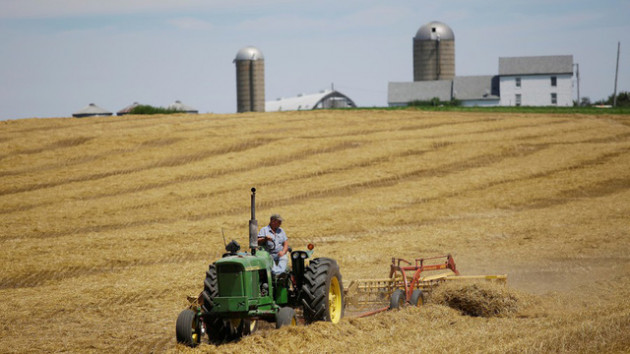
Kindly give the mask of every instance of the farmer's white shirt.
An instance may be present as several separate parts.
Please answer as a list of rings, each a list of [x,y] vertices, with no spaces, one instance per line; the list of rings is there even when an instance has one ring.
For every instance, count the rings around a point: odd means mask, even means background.
[[[272,239],[272,241],[266,241],[263,246],[269,253],[275,256],[281,251],[283,250],[284,246],[283,247],[284,242],[288,240],[287,236],[282,228],[278,227],[276,232],[274,233],[270,226],[262,227],[258,235],[259,238],[264,238],[269,235]]]

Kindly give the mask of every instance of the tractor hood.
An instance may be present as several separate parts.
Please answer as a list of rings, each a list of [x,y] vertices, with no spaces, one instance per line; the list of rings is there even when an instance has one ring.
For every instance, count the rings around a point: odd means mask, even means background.
[[[270,269],[272,265],[272,259],[268,252],[259,249],[254,257],[249,253],[239,253],[235,255],[226,256],[216,261],[216,265],[219,266],[223,264],[238,264],[242,266],[245,271],[249,271],[263,269]]]

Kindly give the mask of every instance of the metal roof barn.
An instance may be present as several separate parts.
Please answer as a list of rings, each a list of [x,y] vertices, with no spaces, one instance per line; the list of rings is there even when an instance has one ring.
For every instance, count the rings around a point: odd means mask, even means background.
[[[182,101],[177,100],[172,104],[167,107],[167,109],[170,109],[180,111],[183,113],[196,114],[198,113],[198,110],[192,107],[186,105],[181,102]]]
[[[316,109],[343,108],[356,107],[356,105],[347,95],[335,90],[323,90],[318,93],[312,94],[301,94],[296,97],[286,98],[279,98],[274,101],[267,101],[265,105],[266,112],[281,111],[311,110]]]
[[[110,112],[100,107],[93,103],[90,103],[89,105],[74,113],[73,114],[72,116],[78,118],[96,116],[111,116],[113,112]]]
[[[118,116],[122,116],[128,114],[136,107],[140,105],[138,102],[133,102],[132,104],[125,107],[117,112],[117,114]]]

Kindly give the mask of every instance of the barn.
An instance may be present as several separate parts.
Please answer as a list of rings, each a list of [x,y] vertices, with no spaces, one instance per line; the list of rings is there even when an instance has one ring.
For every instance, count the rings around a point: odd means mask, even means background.
[[[136,107],[140,106],[141,105],[137,102],[133,102],[132,104],[125,107],[118,111],[117,114],[118,116],[122,116],[128,114]]]
[[[181,101],[177,100],[175,102],[167,107],[167,109],[172,110],[180,111],[183,113],[193,114],[197,114],[198,110],[194,108],[184,104]]]
[[[97,116],[111,116],[113,112],[110,112],[100,107],[93,103],[90,103],[89,105],[73,113],[72,116],[78,118]]]
[[[356,104],[347,95],[335,90],[323,90],[318,93],[310,94],[300,94],[296,97],[284,98],[279,98],[274,101],[267,101],[265,104],[265,111],[268,112],[287,111],[306,110],[320,109],[339,108],[345,108],[356,107]]]

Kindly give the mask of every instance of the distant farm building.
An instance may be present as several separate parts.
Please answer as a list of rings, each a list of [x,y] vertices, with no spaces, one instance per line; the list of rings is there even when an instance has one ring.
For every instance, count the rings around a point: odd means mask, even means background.
[[[113,112],[110,112],[100,107],[93,103],[90,103],[89,105],[81,109],[74,113],[73,112],[73,117],[81,118],[85,117],[100,116],[111,116]]]
[[[467,76],[455,76],[455,38],[452,29],[445,24],[437,21],[433,21],[420,27],[413,40],[413,60],[414,82],[388,82],[388,105],[393,106],[404,106],[416,101],[430,101],[436,98],[442,101],[459,100],[463,106],[568,106],[572,104],[573,55],[518,57],[499,57],[499,75]]]
[[[267,101],[265,104],[265,111],[269,112],[288,111],[322,109],[339,108],[345,108],[356,107],[356,105],[349,97],[338,91],[334,90],[323,90],[318,93],[312,94],[301,94],[295,97],[285,98],[279,98],[274,101]]]
[[[172,104],[167,107],[167,109],[175,110],[177,111],[181,111],[182,113],[197,114],[198,110],[192,107],[186,105],[181,102],[182,101],[177,100]]]
[[[464,106],[495,106],[499,104],[499,80],[498,76],[486,75],[488,76],[457,76],[451,80],[404,82],[390,82],[388,86],[388,102],[390,106],[404,106],[414,101],[429,101],[436,98],[444,102],[454,99],[460,100]]]
[[[117,114],[118,116],[122,116],[128,114],[136,107],[140,105],[138,102],[134,102],[134,103],[118,111]]]

